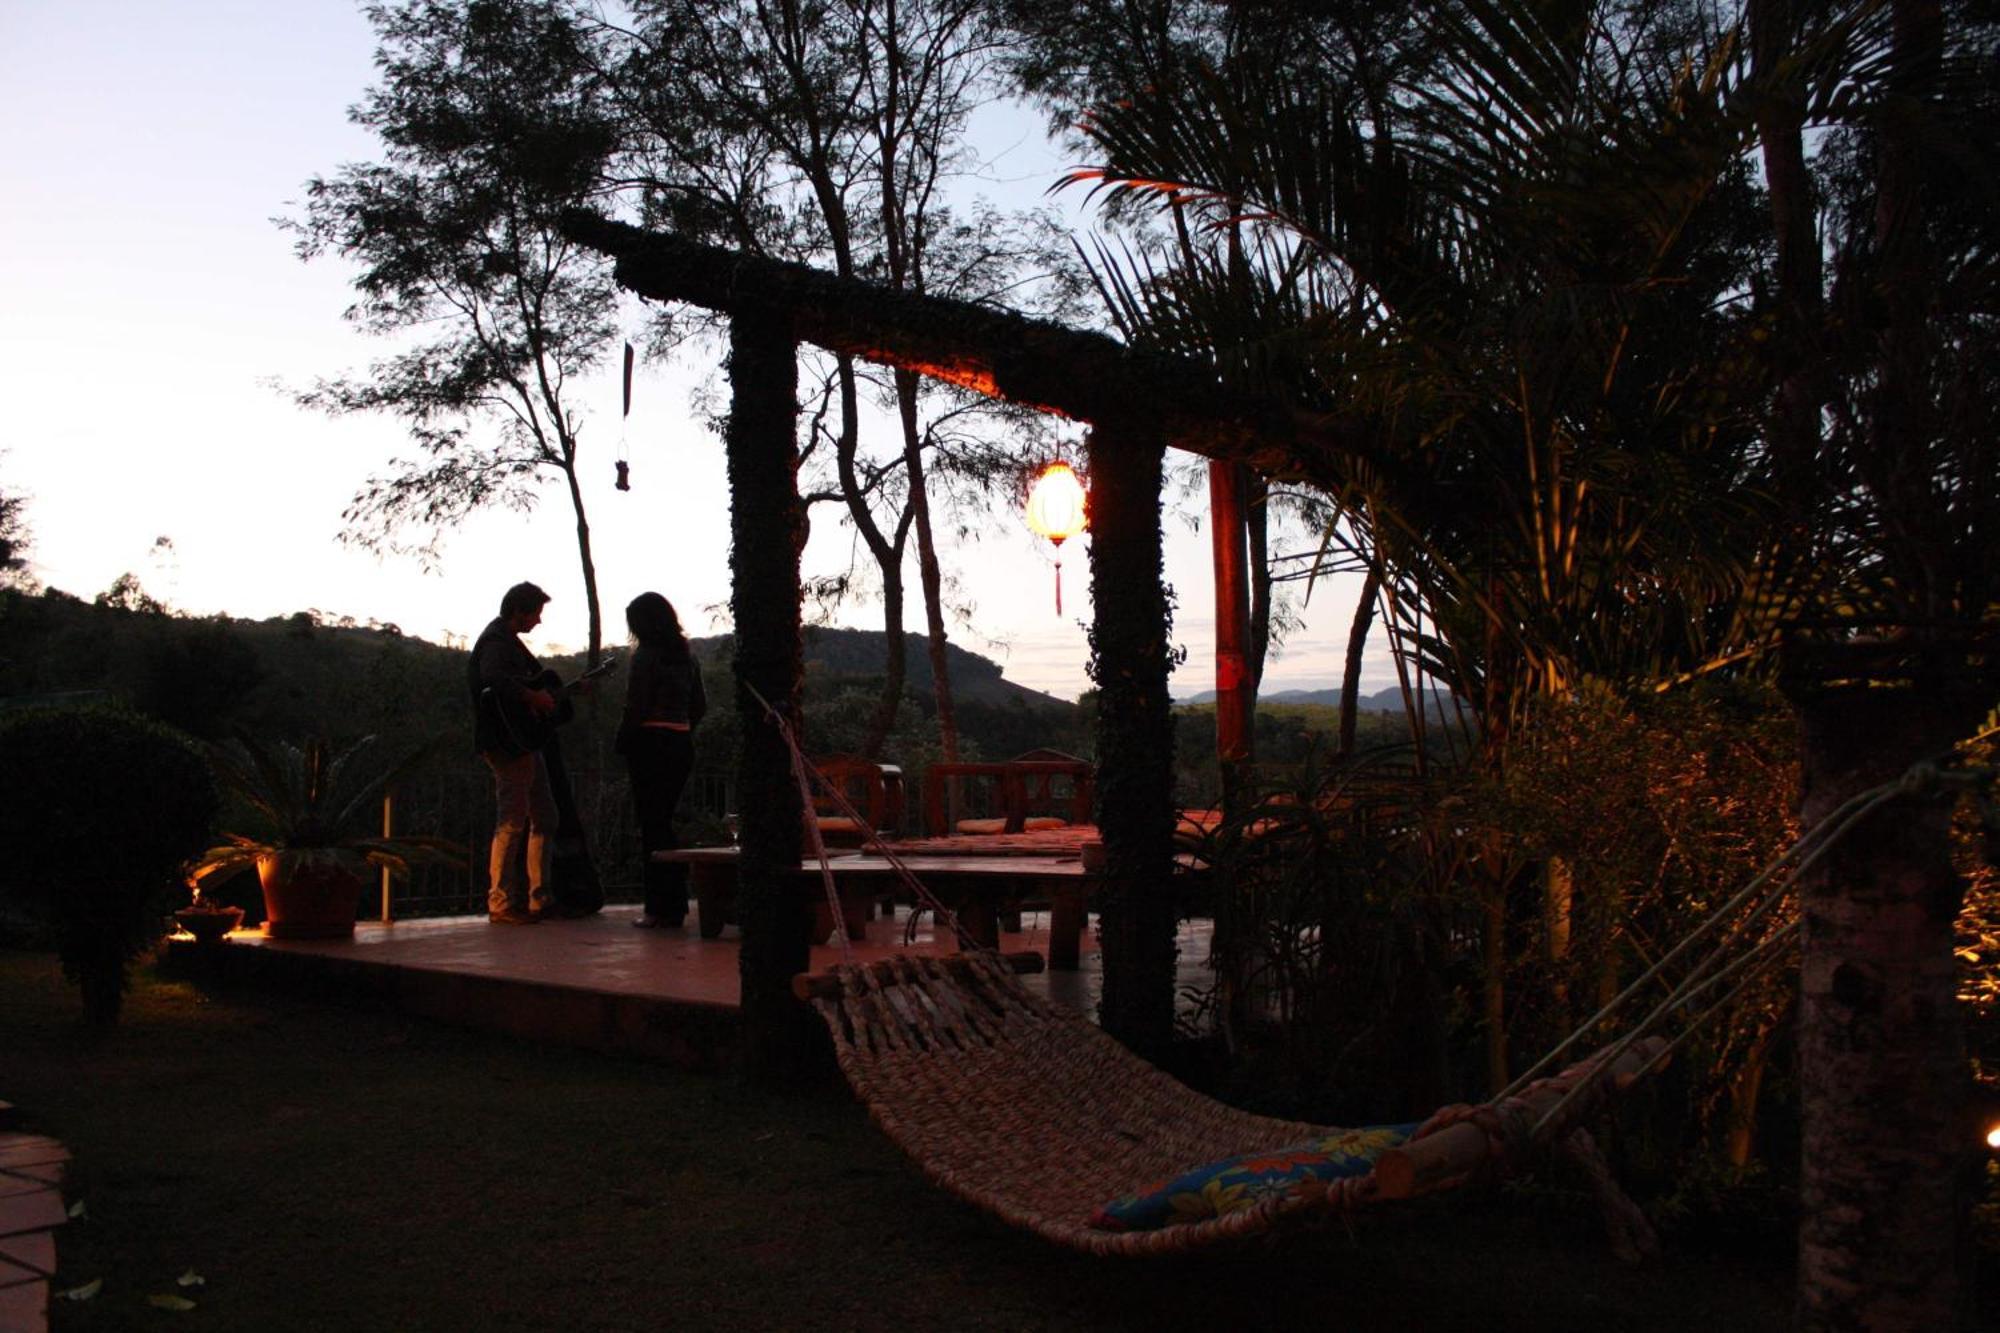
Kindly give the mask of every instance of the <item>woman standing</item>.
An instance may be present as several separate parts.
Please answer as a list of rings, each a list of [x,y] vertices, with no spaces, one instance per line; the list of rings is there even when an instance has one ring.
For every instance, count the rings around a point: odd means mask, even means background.
[[[652,853],[677,847],[672,819],[692,768],[692,733],[706,706],[701,674],[671,603],[654,591],[638,595],[626,608],[627,625],[636,645],[629,672],[626,704],[616,747],[626,760],[644,854],[644,911],[634,924],[643,928],[679,928],[689,910],[687,865],[654,861]]]

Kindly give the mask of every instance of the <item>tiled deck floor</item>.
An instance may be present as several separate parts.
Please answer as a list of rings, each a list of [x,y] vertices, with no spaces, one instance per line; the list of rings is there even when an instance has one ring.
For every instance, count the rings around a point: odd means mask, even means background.
[[[54,1230],[68,1219],[59,1187],[69,1155],[61,1144],[42,1136],[0,1129],[0,1333],[38,1333],[46,1327],[50,1283],[56,1270]]]
[[[614,905],[595,917],[527,926],[490,925],[483,916],[358,923],[353,940],[315,941],[271,940],[254,931],[239,931],[213,952],[179,939],[170,952],[175,967],[272,980],[304,979],[324,991],[368,994],[420,1015],[552,1041],[703,1066],[726,1063],[739,1003],[738,931],[732,926],[713,942],[700,939],[693,915],[680,931],[634,930],[637,907]],[[1080,969],[1029,976],[1026,983],[1079,1012],[1094,1013],[1102,987],[1100,959],[1093,930],[1085,932]],[[859,962],[901,951],[950,952],[925,915],[913,945],[901,943],[908,912],[900,908],[894,919],[877,919],[851,950]],[[1202,986],[1209,943],[1206,921],[1181,926],[1181,983]],[[1048,952],[1048,914],[1025,913],[1022,932],[1002,935],[1002,950]],[[815,971],[843,961],[839,947],[823,944],[812,952]]]

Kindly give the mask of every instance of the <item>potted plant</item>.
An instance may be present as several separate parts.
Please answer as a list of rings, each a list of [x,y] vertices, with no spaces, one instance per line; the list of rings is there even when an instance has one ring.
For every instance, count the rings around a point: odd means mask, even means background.
[[[265,897],[265,934],[277,938],[336,938],[352,936],[365,871],[373,865],[406,875],[412,862],[464,865],[464,848],[450,840],[420,835],[383,835],[377,831],[381,797],[416,766],[431,748],[427,744],[387,766],[369,772],[364,761],[377,739],[369,736],[340,751],[323,737],[296,746],[281,742],[267,746],[244,734],[231,745],[210,747],[210,763],[221,789],[245,803],[257,817],[247,831],[227,832],[227,841],[206,851],[192,870],[195,884],[255,865]]]
[[[191,904],[175,911],[174,916],[178,926],[199,943],[206,944],[216,943],[241,924],[243,909],[234,905],[215,902],[204,895],[200,883],[190,876],[193,893]]]

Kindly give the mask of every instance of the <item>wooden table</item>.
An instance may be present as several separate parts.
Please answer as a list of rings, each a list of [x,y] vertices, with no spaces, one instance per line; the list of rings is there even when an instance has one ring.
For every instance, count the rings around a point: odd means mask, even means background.
[[[1099,831],[1094,824],[1074,824],[1057,828],[1011,833],[981,834],[958,834],[882,841],[865,845],[863,851],[874,852],[885,847],[901,856],[979,857],[986,858],[1028,856],[1081,858],[1085,846],[1099,842]]]
[[[698,916],[698,929],[702,939],[716,939],[733,916],[739,848],[735,844],[657,851],[650,855],[655,862],[687,864],[690,868],[689,887]],[[864,938],[869,903],[851,888],[840,892],[842,925],[851,940]],[[817,892],[820,863],[814,858],[802,858],[799,869],[803,889],[809,876],[816,906],[815,939],[824,940],[834,929],[829,909]],[[829,850],[829,861],[835,865],[860,855],[854,849]],[[843,880],[837,873],[836,886],[840,888]]]
[[[1101,840],[1096,825],[1074,824],[1059,828],[986,835],[952,835],[885,841],[863,847],[864,857],[891,850],[935,892],[940,886],[956,892],[939,894],[960,916],[970,933],[983,942],[997,938],[997,911],[1003,906],[1028,901],[1046,901],[1051,909],[1049,961],[1050,969],[1076,969],[1080,959],[1079,937],[1086,926],[1088,901],[1101,869]],[[1198,870],[1198,859],[1183,850],[1175,856],[1178,871]]]
[[[988,856],[901,853],[897,855],[906,869],[955,914],[968,934],[979,944],[998,947],[1000,911],[1026,902],[1047,901],[1051,911],[1050,966],[1071,969],[1078,967],[1090,872],[1085,870],[1080,854],[1054,854],[1016,851]],[[739,852],[735,845],[655,852],[656,861],[688,864],[701,937],[713,940],[731,917]],[[879,853],[845,851],[829,853],[828,866],[834,877],[842,924],[850,939],[862,939],[872,904],[900,882],[894,863]],[[830,908],[819,899],[820,863],[815,857],[802,857],[797,870],[802,890],[815,894],[818,939],[833,930]]]
[[[1017,852],[988,855],[906,853],[898,845],[894,849],[903,867],[956,916],[966,933],[983,946],[998,947],[1001,911],[1045,901],[1050,909],[1049,967],[1073,971],[1080,964],[1080,934],[1085,927],[1088,892],[1095,877],[1078,856]],[[894,864],[884,855],[866,854],[834,863],[837,880],[872,878],[879,892],[900,882]]]
[[[1033,903],[1047,903],[1050,911],[1050,969],[1074,970],[1080,963],[1080,937],[1087,924],[1088,899],[1096,880],[1098,829],[1091,824],[1009,834],[957,835],[876,842],[858,850],[828,850],[843,923],[850,939],[862,939],[872,904],[898,885],[897,871],[884,852],[889,852],[956,916],[974,941],[992,948],[998,945],[1001,913]],[[702,938],[716,939],[729,915],[734,892],[738,849],[734,845],[656,852],[653,859],[689,864]],[[831,932],[834,922],[819,890],[820,862],[811,855],[800,860],[801,886],[815,895],[818,939]],[[1196,869],[1195,860],[1184,851],[1175,858],[1181,870]]]

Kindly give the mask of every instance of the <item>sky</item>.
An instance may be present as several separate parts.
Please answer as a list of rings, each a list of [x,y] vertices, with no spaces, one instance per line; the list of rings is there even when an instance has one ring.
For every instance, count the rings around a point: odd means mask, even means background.
[[[273,218],[295,214],[308,177],[376,156],[374,141],[345,117],[372,80],[373,33],[352,0],[102,0],[92,5],[0,0],[0,312],[0,490],[25,496],[35,578],[87,600],[129,571],[153,596],[186,613],[261,618],[309,609],[447,642],[476,636],[508,584],[532,578],[555,596],[530,646],[545,654],[582,647],[587,628],[569,502],[553,483],[534,512],[487,511],[448,536],[439,571],[338,543],[343,504],[409,446],[391,418],[328,418],[296,406],[285,391],[363,367],[388,349],[343,322],[353,271],[337,260],[300,263]],[[641,367],[630,418],[622,420],[615,370],[587,383],[581,465],[609,643],[623,640],[622,606],[649,587],[667,594],[696,636],[728,629],[728,511],[722,447],[692,399],[725,391],[719,369],[696,354],[671,367]],[[971,618],[948,627],[953,643],[999,660],[1009,680],[1068,699],[1087,689],[1088,536],[1063,548],[1063,617],[1054,614],[1051,552],[1010,508],[983,520],[977,541],[944,551]],[[1166,514],[1167,578],[1179,594],[1175,638],[1189,653],[1171,684],[1177,698],[1212,688],[1213,621],[1204,492]],[[1302,627],[1267,669],[1264,692],[1337,687],[1356,581],[1335,578],[1315,589]],[[1001,200],[1037,201],[1063,163],[1029,116],[983,121]],[[827,575],[846,567],[854,537],[830,507],[814,508],[806,572]],[[831,623],[879,629],[879,605],[844,606]],[[615,491],[613,462],[623,447],[633,489]],[[1388,665],[1371,657],[1367,689],[1391,683]],[[912,558],[910,629],[923,629]]]

